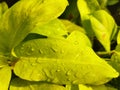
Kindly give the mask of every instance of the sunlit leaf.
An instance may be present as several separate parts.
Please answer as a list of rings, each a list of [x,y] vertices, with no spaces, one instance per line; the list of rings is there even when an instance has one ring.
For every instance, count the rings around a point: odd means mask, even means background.
[[[91,25],[94,32],[97,38],[103,46],[104,46],[105,50],[109,52],[110,50],[110,46],[111,42],[110,44],[111,41],[114,37],[117,31],[117,26],[113,18],[112,19],[112,15],[111,17],[107,12],[103,10],[101,10],[94,12],[90,17]]]
[[[96,85],[105,83],[114,78],[118,76],[118,73],[109,65],[103,60],[97,56],[94,52],[90,47],[83,48],[75,48],[76,44],[72,49],[71,46],[73,45],[69,45],[72,43],[68,43],[62,46],[61,48],[60,39],[59,41],[57,40],[57,42],[53,43],[49,41],[45,41],[50,44],[45,44],[44,42],[44,47],[45,48],[40,48],[44,51],[38,56],[37,57],[39,58],[33,57],[36,55],[30,55],[29,57],[25,57],[23,54],[24,57],[21,57],[15,65],[14,70],[15,74],[21,78],[32,81],[45,81],[62,84],[91,84]],[[52,50],[51,53],[49,53],[51,48],[47,48],[49,47],[45,45],[51,45],[52,43],[52,48],[57,48],[55,49],[59,51],[53,52]],[[42,40],[34,40],[34,42],[40,43],[35,50],[36,51],[38,50],[36,49],[42,46],[40,46],[43,42]],[[29,45],[29,43],[25,43],[27,44],[22,45],[24,49]],[[61,51],[59,50],[64,50],[61,52],[64,54],[60,54]],[[32,48],[34,45],[38,45],[36,44],[32,44]],[[71,55],[73,52],[73,56]],[[58,42],[59,42],[59,44],[57,43]],[[62,44],[64,44],[63,42]],[[27,53],[27,50],[26,51]]]
[[[35,29],[31,31],[31,33],[35,33],[46,36],[51,37],[58,37],[67,35],[67,31],[64,25],[59,19],[54,19],[56,20],[53,20],[42,26],[38,27]]]
[[[10,90],[65,90],[67,89],[63,86],[49,83],[41,82],[32,82],[20,79],[21,78],[16,78],[11,81]]]
[[[82,84],[79,85],[79,90],[93,90],[91,86],[87,86]]]
[[[12,48],[13,48],[19,44],[28,34],[31,30],[33,30],[36,26],[45,24],[46,23],[58,17],[65,9],[68,4],[67,0],[28,0],[22,0],[20,1],[19,1],[8,10],[5,13],[1,19],[2,19],[0,25],[0,51],[4,52],[2,53],[10,52]]]
[[[96,11],[100,9],[100,8],[99,4],[97,0],[78,0],[77,3],[78,9],[80,13],[81,21],[82,24],[86,31],[87,35],[91,38],[95,37],[94,36],[94,31],[93,33],[92,28],[90,24],[89,15]]]
[[[5,66],[1,68],[0,69],[0,90],[8,90],[9,84],[10,84],[11,76],[11,70],[9,66]]]

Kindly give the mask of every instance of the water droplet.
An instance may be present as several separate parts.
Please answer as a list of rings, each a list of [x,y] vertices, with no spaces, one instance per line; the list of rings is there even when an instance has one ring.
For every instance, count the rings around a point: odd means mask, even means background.
[[[40,48],[39,53],[42,54],[43,54],[43,52]]]
[[[77,41],[75,41],[74,44],[77,45],[80,43]]]
[[[56,72],[60,72],[59,68],[57,71],[56,69]]]
[[[55,77],[52,81],[54,83],[58,83],[59,82],[58,78]]]
[[[31,48],[32,53],[35,49],[33,48]]]
[[[78,80],[75,80],[71,83],[74,84],[78,84]]]
[[[32,66],[36,66],[36,63],[32,62],[34,63],[31,63]]]
[[[49,78],[46,80],[49,82],[52,80]]]
[[[65,74],[68,76],[72,75],[71,74],[71,71],[69,71]]]
[[[51,46],[51,50],[54,52],[57,52],[57,49],[56,49],[52,47]]]
[[[27,52],[26,55],[29,56],[32,54],[29,52]]]

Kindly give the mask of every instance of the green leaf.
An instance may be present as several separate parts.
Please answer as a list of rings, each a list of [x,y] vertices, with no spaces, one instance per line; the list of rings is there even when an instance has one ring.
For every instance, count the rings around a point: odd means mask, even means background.
[[[16,78],[11,81],[10,90],[65,90],[67,89],[63,86],[49,83],[43,82],[32,82],[20,79],[21,78]]]
[[[99,22],[95,17],[91,16],[90,21],[91,19],[91,24],[97,38],[103,46],[104,46],[105,50],[109,52],[110,50],[110,39],[109,32],[108,34],[106,27],[105,29],[104,25],[101,25],[103,24]]]
[[[64,25],[59,19],[54,19],[56,20],[53,20],[42,26],[38,27],[35,29],[31,31],[31,33],[35,33],[46,36],[51,37],[60,37],[66,35],[67,35],[67,31]]]
[[[34,44],[30,41],[25,44],[22,45],[23,51],[24,49],[27,53],[29,50],[25,50],[25,47],[32,45],[31,47],[36,47],[36,46],[33,45],[37,45],[37,47],[38,48],[34,48],[35,52],[41,50],[42,48],[42,54],[40,54],[36,57],[37,54],[30,55],[29,57],[24,56],[24,55],[25,54],[21,55],[22,53],[19,54],[19,52],[17,53],[21,56],[22,56],[15,65],[14,69],[14,73],[21,78],[32,81],[45,81],[62,84],[81,84],[79,83],[86,84],[102,84],[107,82],[113,78],[117,77],[118,75],[118,73],[109,65],[103,60],[96,55],[93,50],[89,47],[83,48],[84,47],[78,48],[77,49],[76,45],[74,46],[74,44],[66,42],[67,43],[60,42],[60,40],[57,40],[53,41],[38,39],[40,40],[33,40],[31,41],[38,42]],[[51,51],[51,47],[56,50]],[[54,51],[57,50],[56,52]],[[62,49],[62,54],[61,52]],[[44,44],[44,48],[43,46]],[[72,47],[73,45],[74,47]],[[24,51],[23,53],[25,53]],[[17,48],[16,49],[17,51]]]
[[[1,68],[0,69],[0,90],[8,90],[9,85],[11,78],[11,71],[10,67],[6,65],[7,66],[5,66]]]
[[[0,51],[4,53],[12,51],[11,50],[11,49],[18,45],[28,34],[28,33],[36,27],[44,24],[58,17],[65,9],[68,4],[67,0],[35,0],[23,0],[19,1],[14,5],[3,15],[0,25]]]
[[[98,4],[97,0],[78,0],[77,4],[81,17],[82,20],[84,20],[86,15],[88,15],[94,12],[95,11],[100,9],[99,2]]]
[[[8,8],[7,4],[5,3],[7,2],[1,2],[0,5],[0,19],[1,19],[3,14],[5,13]]]
[[[92,86],[92,89],[95,90],[118,90],[116,88],[109,86],[105,85],[107,86],[103,85],[100,85],[96,86]]]
[[[0,56],[0,68],[4,67],[4,66],[8,65],[7,58],[3,57],[5,56]]]
[[[109,33],[110,39],[111,41],[113,39],[116,34],[117,30],[117,24],[116,24],[114,19],[109,13],[104,10],[99,10],[95,12],[91,15],[93,16],[108,30],[105,30]],[[99,16],[99,17],[98,18],[98,16]],[[94,22],[94,24],[95,24],[95,23]]]
[[[94,32],[97,38],[103,46],[104,46],[105,50],[109,52],[110,50],[110,42],[114,37],[117,31],[117,26],[113,18],[112,19],[112,15],[111,17],[107,12],[103,10],[101,10],[94,12],[90,17],[91,25]]]
[[[96,11],[97,10],[101,9],[100,8],[99,3],[98,4],[97,0],[78,0],[77,3],[78,9],[80,13],[81,21],[82,24],[86,31],[87,35],[91,38],[95,37],[94,36],[94,31],[93,33],[92,29],[90,22],[90,18],[89,15]]]
[[[107,5],[113,5],[119,2],[119,0],[107,0]]]
[[[119,43],[116,47],[116,48],[111,58],[111,61],[109,61],[109,64],[112,66],[120,73],[120,68],[119,70],[120,66],[120,45]]]
[[[66,28],[68,32],[69,33],[70,33],[77,30],[78,31],[85,33],[86,33],[84,29],[81,27],[69,21],[70,20],[61,19],[61,20],[66,27]]]
[[[91,86],[87,86],[87,85],[80,84],[79,86],[79,90],[93,90]]]
[[[69,90],[79,90],[79,89],[78,85],[72,85],[74,84],[70,85],[66,85],[66,89]]]

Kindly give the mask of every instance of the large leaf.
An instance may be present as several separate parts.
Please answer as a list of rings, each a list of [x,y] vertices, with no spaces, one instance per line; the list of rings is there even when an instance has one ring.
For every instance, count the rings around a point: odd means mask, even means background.
[[[5,66],[1,68],[0,69],[0,90],[8,90],[9,85],[11,78],[11,68],[10,67],[6,65],[7,66]]]
[[[40,39],[36,39],[25,42],[24,42],[19,45],[14,49],[14,53],[15,53],[17,57],[22,57],[20,56],[24,57],[22,56],[27,57],[43,57],[54,58],[52,57],[57,58],[76,58],[74,57],[78,51],[77,47],[68,40],[61,38],[42,38]]]
[[[54,19],[56,20],[53,20],[42,26],[38,27],[35,29],[31,31],[31,33],[35,33],[46,36],[51,37],[59,37],[67,35],[67,31],[64,25],[59,19]]]
[[[68,60],[58,59],[40,58],[30,58],[22,57],[16,64],[14,68],[14,73],[21,78],[32,81],[45,81],[62,84],[82,84],[101,84],[105,83],[113,78],[118,76],[118,73],[111,67],[108,64],[101,60],[100,62],[96,61],[91,61],[91,58],[87,57],[90,60],[84,60],[84,57],[83,60]],[[90,56],[92,57],[94,55]]]
[[[17,78],[16,78],[11,81],[10,90],[65,90],[67,89],[63,86],[49,83],[41,82],[32,82],[24,80]]]
[[[10,50],[21,42],[31,30],[33,30],[36,26],[41,25],[42,25],[58,17],[65,9],[68,4],[67,0],[28,0],[23,0],[19,1],[14,5],[4,14],[0,24],[0,51],[3,52],[10,52]]]
[[[60,58],[55,59],[54,57],[52,58],[46,58],[38,57],[40,58],[30,57],[21,57],[17,63],[15,65],[14,69],[14,73],[21,78],[32,81],[45,81],[62,84],[81,84],[101,84],[105,83],[113,78],[117,77],[118,75],[118,73],[109,65],[103,60],[101,59],[97,56],[95,54],[91,48],[87,47],[88,48],[83,48],[83,50],[77,50],[80,52],[76,54],[75,59],[70,59],[72,58],[66,59],[58,59]]]

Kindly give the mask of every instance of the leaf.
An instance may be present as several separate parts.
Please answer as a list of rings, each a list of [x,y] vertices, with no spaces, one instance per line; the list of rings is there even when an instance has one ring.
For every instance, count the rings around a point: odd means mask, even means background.
[[[120,73],[120,68],[119,70],[120,66],[120,45],[119,43],[116,47],[116,48],[111,58],[111,61],[109,61],[109,64],[112,66]]]
[[[4,67],[4,66],[8,65],[7,59],[3,56],[0,56],[0,68]]]
[[[80,13],[81,21],[82,24],[86,31],[87,35],[91,38],[95,37],[94,36],[94,31],[93,33],[92,28],[90,24],[90,19],[89,15],[96,11],[97,10],[101,9],[100,8],[99,3],[98,4],[97,0],[78,0],[77,3],[78,9]]]
[[[91,87],[86,85],[80,84],[79,86],[79,90],[93,90]]]
[[[9,85],[11,78],[11,70],[9,66],[5,66],[1,68],[0,69],[0,90],[8,90]]]
[[[18,45],[28,34],[28,33],[36,27],[44,24],[58,17],[65,9],[68,4],[67,0],[35,0],[21,0],[11,7],[3,16],[2,21],[1,19],[0,30],[0,51],[4,53],[9,52],[11,52],[11,49]]]
[[[118,75],[118,73],[109,65],[103,60],[98,57],[93,51],[91,48],[87,47],[85,48],[82,49],[84,50],[79,50],[78,48],[79,53],[76,54],[76,56],[74,56],[74,59],[68,58],[70,59],[63,59],[55,58],[37,57],[39,58],[33,57],[21,57],[17,63],[15,65],[14,69],[14,73],[21,78],[24,79],[32,81],[46,81],[55,83],[60,84],[88,84],[97,85],[102,84],[107,82],[113,78],[116,78]],[[65,54],[68,55],[70,54]]]
[[[63,88],[63,86],[50,83],[44,82],[32,82],[20,79],[21,78],[16,78],[11,81],[10,90],[66,90],[64,86]]]
[[[66,89],[69,90],[79,90],[79,89],[78,85],[66,85]]]
[[[113,39],[116,34],[117,30],[117,26],[113,18],[108,13],[103,10],[101,10],[94,12],[90,17],[91,25],[94,32],[97,38],[103,46],[104,46],[105,50],[109,52],[110,50],[110,43],[112,39]]]
[[[64,25],[59,19],[54,19],[56,20],[53,20],[42,26],[38,27],[35,29],[31,31],[31,33],[35,33],[46,36],[51,37],[58,37],[65,36],[66,35],[67,37],[67,31]]]
[[[111,41],[113,39],[116,34],[117,30],[117,24],[116,24],[114,19],[109,13],[104,10],[99,10],[95,12],[91,15],[93,16],[108,30],[105,30],[109,33],[110,39]],[[99,17],[98,18],[98,16],[99,16]]]
[[[90,21],[91,19],[91,24],[97,38],[104,47],[107,52],[111,51],[110,50],[110,37],[108,33],[106,27],[105,29],[104,25],[101,24],[95,17],[91,16]]]
[[[99,2],[98,4],[97,0],[78,0],[77,4],[81,17],[82,20],[84,20],[86,15],[88,15],[94,12],[95,11],[100,9]]]
[[[62,23],[65,25],[68,32],[69,33],[70,33],[77,30],[78,31],[85,33],[86,33],[84,29],[81,27],[69,21],[70,20],[61,19]]]
[[[7,4],[5,3],[7,2],[1,2],[0,5],[0,20],[2,16],[4,14],[8,8]]]
[[[115,88],[110,86],[104,85],[101,85],[97,86],[92,86],[92,89],[95,90],[118,90]]]
[[[119,0],[107,0],[107,5],[113,5],[119,2]]]

